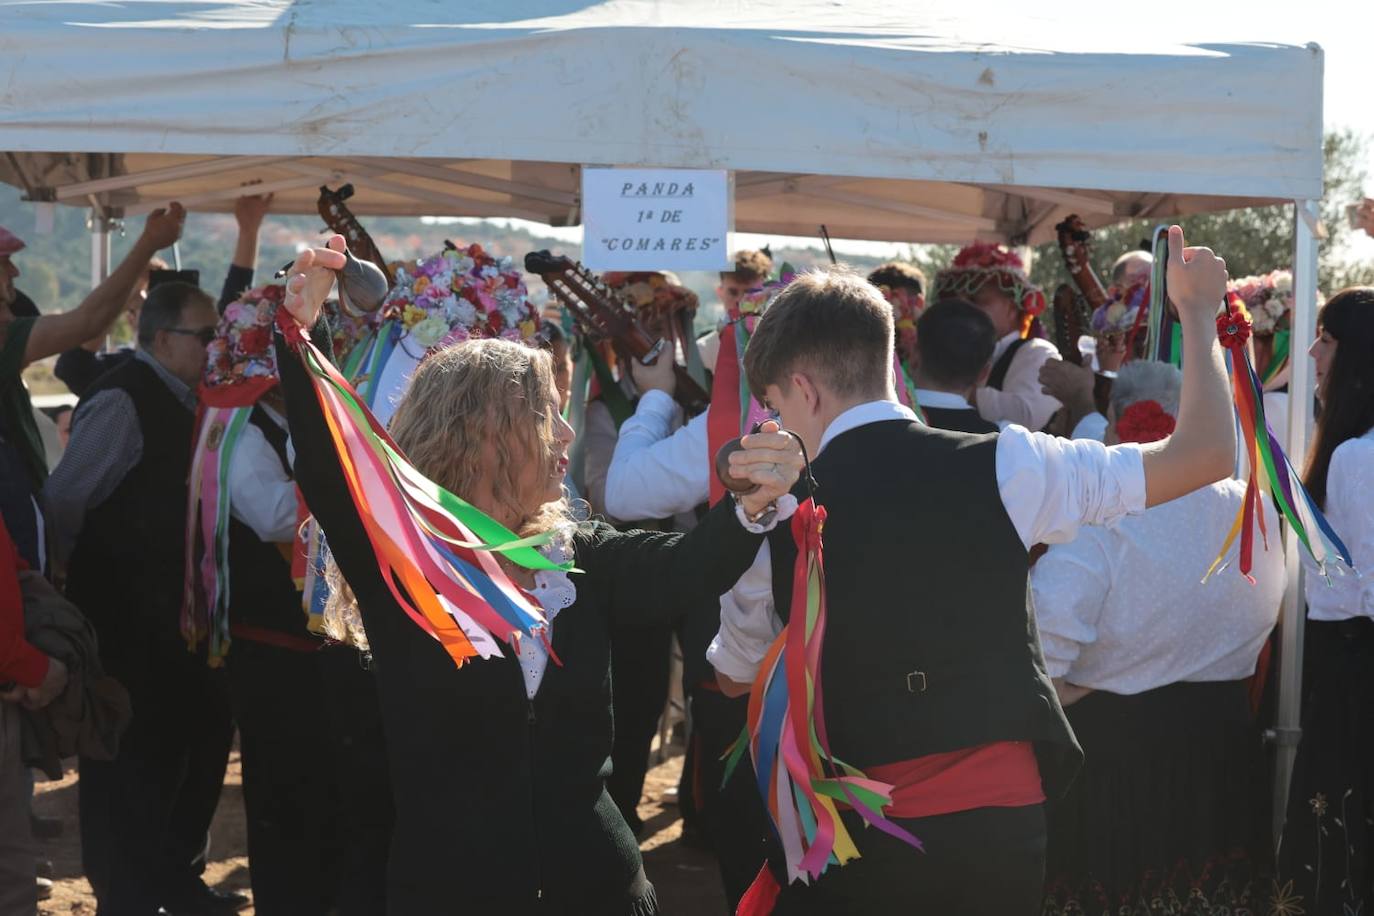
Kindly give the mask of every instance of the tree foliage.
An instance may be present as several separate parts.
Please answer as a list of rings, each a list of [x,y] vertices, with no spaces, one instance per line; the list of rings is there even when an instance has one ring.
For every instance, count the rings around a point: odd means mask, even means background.
[[[1292,205],[1224,211],[1185,217],[1178,220],[1191,243],[1211,247],[1224,257],[1232,277],[1259,274],[1292,266],[1295,240]],[[1346,286],[1374,284],[1374,264],[1348,263],[1345,249],[1351,233],[1345,208],[1361,199],[1367,176],[1361,165],[1364,152],[1363,140],[1351,130],[1327,133],[1324,142],[1324,196],[1319,209],[1326,237],[1319,245],[1318,286],[1327,296]],[[1140,219],[1093,231],[1094,267],[1104,282],[1108,282],[1111,265],[1120,254],[1147,244],[1157,223]],[[1056,244],[1052,242],[1035,247],[1031,272],[1032,280],[1051,293],[1060,283],[1071,283]],[[930,276],[950,262],[959,247],[953,245],[913,246],[908,258]]]

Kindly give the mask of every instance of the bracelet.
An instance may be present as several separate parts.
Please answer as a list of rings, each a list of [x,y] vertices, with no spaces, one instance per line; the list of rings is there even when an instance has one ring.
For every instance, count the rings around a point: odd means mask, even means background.
[[[734,495],[735,503],[749,524],[766,526],[771,523],[778,510],[776,502],[767,505],[757,513],[750,513],[744,506],[740,496]]]

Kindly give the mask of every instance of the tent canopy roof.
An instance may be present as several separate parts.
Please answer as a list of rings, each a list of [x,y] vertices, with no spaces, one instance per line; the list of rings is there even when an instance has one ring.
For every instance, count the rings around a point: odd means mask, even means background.
[[[352,180],[359,215],[512,216],[559,225],[577,223],[581,165],[729,168],[737,173],[736,229],[808,236],[823,222],[836,237],[916,241],[1045,240],[1060,217],[1077,211],[1090,225],[1316,197],[1321,195],[1322,53],[1316,46],[1252,45],[1185,46],[1139,37],[1094,49],[1073,46],[1034,19],[999,25],[983,13],[868,0],[792,0],[779,23],[772,4],[699,0],[477,0],[455,5],[423,0],[265,0],[235,4],[187,0],[40,3],[0,0],[0,148],[0,179],[28,188],[31,197],[142,212],[176,197],[199,209],[228,209],[245,180],[275,191],[280,212],[314,212],[317,185]]]

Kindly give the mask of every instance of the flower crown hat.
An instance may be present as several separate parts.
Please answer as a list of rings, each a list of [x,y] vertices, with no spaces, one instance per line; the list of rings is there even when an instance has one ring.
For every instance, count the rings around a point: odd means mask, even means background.
[[[960,250],[948,268],[937,273],[933,286],[936,301],[943,298],[962,298],[972,300],[985,285],[992,283],[1015,302],[1022,316],[1021,337],[1029,336],[1032,321],[1046,310],[1046,299],[1042,290],[1031,282],[1026,272],[1024,262],[1014,251],[996,243],[974,243]]]

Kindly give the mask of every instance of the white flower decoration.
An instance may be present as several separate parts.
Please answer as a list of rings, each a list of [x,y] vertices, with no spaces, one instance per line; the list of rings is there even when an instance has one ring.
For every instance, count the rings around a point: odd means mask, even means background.
[[[449,324],[439,317],[430,317],[419,322],[410,330],[409,335],[417,344],[427,349],[439,343],[449,333]]]

